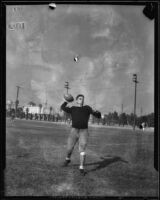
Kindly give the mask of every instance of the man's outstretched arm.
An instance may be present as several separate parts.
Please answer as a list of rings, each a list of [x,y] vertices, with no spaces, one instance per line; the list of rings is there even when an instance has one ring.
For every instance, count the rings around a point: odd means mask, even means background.
[[[92,114],[97,118],[101,118],[101,112],[97,111],[93,111]]]
[[[97,118],[101,118],[101,112],[96,110],[93,110],[90,106],[90,114],[91,114]]]
[[[66,106],[68,105],[67,104],[69,103],[65,102],[61,105],[61,109],[66,112],[69,113],[71,113],[71,108]]]

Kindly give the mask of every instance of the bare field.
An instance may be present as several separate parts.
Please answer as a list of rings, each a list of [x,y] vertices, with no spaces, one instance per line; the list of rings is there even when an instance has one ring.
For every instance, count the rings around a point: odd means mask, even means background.
[[[72,156],[72,161],[70,165],[65,168],[61,166],[65,158],[65,151],[67,138],[70,130],[70,126],[63,124],[59,124],[48,122],[41,122],[21,120],[16,120],[13,126],[8,120],[6,126],[6,158],[5,181],[5,196],[135,196],[158,197],[158,172],[153,168],[154,158],[154,136],[153,132],[143,132],[138,130],[135,132],[129,129],[123,129],[103,127],[89,127],[90,137],[87,149],[86,169],[87,173],[84,177],[79,174],[78,165],[79,167],[79,158],[78,147],[76,146]]]

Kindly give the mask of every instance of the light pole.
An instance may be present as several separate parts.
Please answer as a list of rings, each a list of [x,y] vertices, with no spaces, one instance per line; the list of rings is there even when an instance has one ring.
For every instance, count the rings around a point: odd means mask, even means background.
[[[122,114],[123,112],[123,105],[122,103],[121,112]]]
[[[137,78],[137,74],[133,74],[133,79],[132,79],[135,84],[135,89],[134,102],[134,121],[133,130],[135,131],[136,117],[136,97],[137,83],[138,83]]]
[[[69,82],[67,80],[65,83],[65,87],[67,90],[67,95],[68,93],[69,88],[70,90],[69,86]]]

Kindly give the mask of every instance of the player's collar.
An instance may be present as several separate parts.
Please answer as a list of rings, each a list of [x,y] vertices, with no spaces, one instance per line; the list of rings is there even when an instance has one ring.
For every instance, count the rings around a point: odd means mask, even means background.
[[[82,107],[80,108],[87,106],[86,104],[85,104],[81,106],[76,106],[78,107]]]

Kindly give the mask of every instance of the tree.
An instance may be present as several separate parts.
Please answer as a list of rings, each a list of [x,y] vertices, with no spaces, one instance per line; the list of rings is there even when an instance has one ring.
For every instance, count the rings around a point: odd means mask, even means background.
[[[147,115],[147,125],[150,127],[154,127],[154,113],[150,113],[152,114]]]
[[[122,123],[123,126],[127,124],[127,117],[126,113],[121,113],[119,117],[119,125],[121,125]]]
[[[37,104],[32,101],[31,101],[27,104],[31,106],[37,106],[35,105]]]
[[[139,118],[138,116],[136,122],[138,123],[136,123],[139,127],[143,122],[147,123],[147,116],[140,116]]]
[[[119,117],[117,112],[115,110],[113,114],[112,113],[113,121],[116,125],[117,124],[119,120]]]
[[[112,113],[108,113],[110,114],[106,115],[106,119],[107,125],[110,125],[112,121]]]
[[[17,107],[17,116],[20,117],[22,116],[23,110],[20,106],[18,109]]]
[[[42,105],[43,104],[39,104],[40,112],[41,114]]]
[[[127,115],[127,123],[132,126],[133,126],[134,122],[134,114],[132,113],[129,115]],[[137,115],[136,117],[136,122],[137,120]]]
[[[49,109],[50,109],[50,115],[51,115],[53,108],[51,105]]]
[[[42,104],[39,104],[39,107],[42,108]]]

